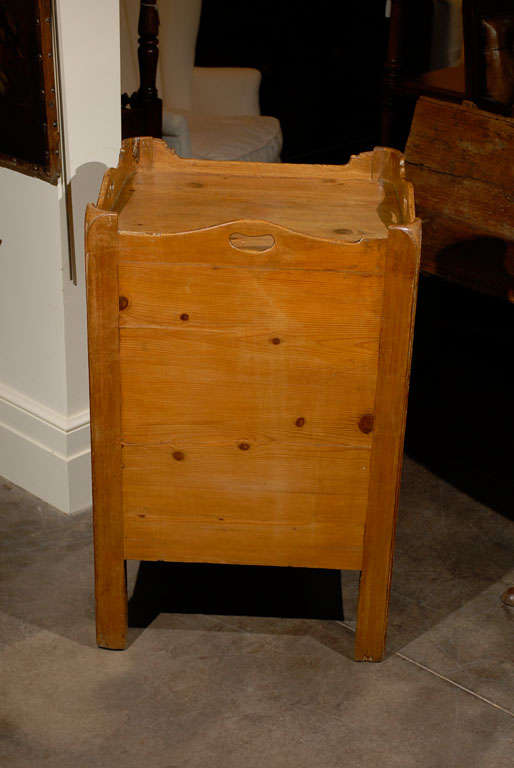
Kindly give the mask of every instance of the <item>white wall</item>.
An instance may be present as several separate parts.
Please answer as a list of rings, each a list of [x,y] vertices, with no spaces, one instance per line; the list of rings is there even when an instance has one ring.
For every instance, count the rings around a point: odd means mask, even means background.
[[[85,207],[89,201],[96,201],[101,180],[106,169],[116,164],[121,142],[119,8],[119,0],[59,0],[59,10],[67,155],[69,177],[72,181],[72,191],[78,287],[66,280],[65,287],[66,313],[66,347],[68,375],[68,408],[71,412],[88,407],[87,361],[85,329],[85,315],[83,225]]]
[[[90,459],[83,236],[83,219],[86,202],[96,199],[102,175],[107,166],[115,165],[120,143],[119,0],[58,0],[58,7],[64,111],[64,130],[74,213],[75,244],[78,282],[76,286],[70,281],[63,188],[0,167],[0,309],[0,474],[64,511],[75,511],[90,505]]]
[[[0,251],[0,388],[7,386],[48,408],[63,412],[66,402],[66,382],[64,362],[64,320],[62,304],[62,290],[61,215],[58,190],[49,183],[0,167],[0,236],[3,242]]]

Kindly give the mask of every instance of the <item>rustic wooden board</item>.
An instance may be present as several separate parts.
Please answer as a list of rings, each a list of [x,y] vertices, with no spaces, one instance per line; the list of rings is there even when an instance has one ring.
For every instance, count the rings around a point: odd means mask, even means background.
[[[514,301],[514,164],[512,160],[514,145],[514,119],[482,111],[471,105],[458,105],[422,98],[418,101],[406,150],[406,174],[415,185],[418,214],[423,220],[424,228],[421,264],[423,271],[456,282],[474,290]]]
[[[472,105],[465,106],[423,97],[418,100],[406,150],[406,160],[408,164],[424,167],[454,177],[478,181],[504,189],[511,193],[514,188],[514,166],[512,154],[514,119],[479,110]],[[416,201],[418,204],[418,191],[416,186]],[[408,168],[408,178],[411,172]]]
[[[425,273],[436,275],[476,291],[514,301],[514,241],[506,241],[495,233],[487,233],[478,220],[473,226],[460,220],[428,211],[423,219],[423,235],[422,266]]]
[[[216,266],[160,264],[119,264],[119,291],[129,302],[120,313],[120,328],[165,326],[174,329],[220,330],[253,333],[285,329],[295,334],[302,333],[314,335],[322,345],[325,336],[336,333],[343,338],[360,338],[364,335],[378,335],[381,310],[380,300],[384,275],[360,273],[344,274],[327,271],[321,261],[318,270],[265,268],[247,269],[242,256],[238,266],[220,268]]]
[[[123,450],[123,477],[126,556],[142,559],[159,559],[256,564],[260,559],[267,564],[333,568],[360,567],[367,496],[370,453],[368,449],[268,443],[241,450],[237,444],[227,447],[213,446],[197,447],[178,452],[173,445],[143,446],[126,446]]]
[[[211,521],[194,522],[194,536],[191,529],[193,517],[180,520],[167,516],[158,516],[155,510],[145,520],[128,513],[126,519],[125,555],[128,559],[161,560],[172,562],[204,562],[224,564],[239,564],[360,570],[362,566],[363,528],[347,522],[343,513],[333,515],[326,523],[312,522],[320,496],[301,498],[300,506],[309,508],[310,523],[281,523],[276,518],[268,524],[255,523],[249,514],[247,521],[228,522],[223,526]],[[218,497],[209,496],[229,515],[232,505],[244,510],[245,498],[241,499],[234,495],[225,494]],[[181,510],[189,510],[205,503],[205,494],[188,491],[180,497]],[[267,498],[261,493],[257,498],[266,510]],[[334,525],[345,532],[339,537],[333,537]]]
[[[272,344],[268,333],[251,336],[190,331],[171,331],[160,329],[134,329],[121,332],[121,373],[123,385],[122,436],[126,443],[146,444],[167,441],[184,447],[203,443],[224,445],[243,440],[258,443],[281,439],[369,446],[370,437],[358,427],[362,418],[374,411],[374,374],[360,375],[357,361],[354,371],[344,371],[340,365],[327,363],[327,352],[334,356],[356,348],[361,358],[367,358],[371,371],[376,365],[378,343],[365,338],[359,343],[328,341],[325,357],[315,342],[287,340],[279,345]]]
[[[119,272],[124,309],[120,312],[120,344],[126,550],[127,557],[181,559],[204,561],[255,563],[266,551],[267,563],[321,567],[360,567],[365,516],[382,297],[383,276],[300,270],[226,268],[165,264],[121,264]]]
[[[164,143],[156,141],[151,145],[143,145],[147,159],[139,164],[137,172],[125,178],[117,190],[115,208],[119,213],[119,231],[166,234],[197,230],[234,220],[264,220],[297,232],[320,238],[352,242],[361,235],[374,238],[387,238],[387,226],[400,223],[403,215],[401,203],[389,179],[378,180],[372,177],[373,163],[380,165],[380,158],[368,160],[368,174],[363,173],[359,166],[309,166],[309,171],[299,171],[297,165],[186,160],[171,154]],[[388,205],[380,206],[385,197]]]
[[[297,270],[218,269],[158,264],[120,266],[120,289],[128,306],[120,312],[121,336],[121,373],[123,385],[122,431],[125,443],[153,443],[167,441],[185,447],[204,444],[230,445],[242,441],[263,444],[274,441],[370,445],[370,433],[361,429],[361,420],[373,412],[383,278]]]
[[[383,198],[383,190],[372,180],[349,179],[326,184],[323,208],[316,207],[316,217],[313,216],[315,197],[320,191],[309,184],[296,185],[294,206],[282,203],[291,193],[291,180],[277,177],[271,188],[267,178],[261,178],[256,174],[238,177],[215,174],[203,174],[200,182],[196,173],[178,173],[171,192],[163,182],[167,175],[165,171],[161,175],[153,173],[154,184],[149,186],[142,172],[136,175],[127,191],[127,200],[123,194],[119,204],[126,203],[120,215],[120,228],[134,231],[172,233],[193,230],[202,227],[213,226],[220,223],[220,199],[229,204],[232,214],[230,218],[272,220],[277,224],[298,231],[336,239],[340,236],[337,230],[344,229],[386,237],[386,226],[376,211]],[[345,206],[345,198],[352,202]]]
[[[383,271],[387,240],[361,239],[362,234],[349,229],[344,236],[354,241],[337,243],[301,235],[268,222],[247,220],[229,222],[212,228],[197,230],[184,234],[158,235],[129,233],[125,232],[120,235],[120,263],[141,262],[144,253],[144,262],[148,264],[157,262],[220,266],[239,266],[268,268],[319,269],[336,271],[347,271],[366,275]],[[267,250],[247,250],[243,253],[230,244],[230,237],[236,233],[252,237],[270,234],[275,242],[275,246]]]
[[[478,225],[483,233],[490,233],[508,239],[514,240],[514,195],[504,189],[473,178],[459,178],[421,166],[408,165],[409,180],[416,186],[418,211],[422,217],[435,213],[457,219],[468,225]]]

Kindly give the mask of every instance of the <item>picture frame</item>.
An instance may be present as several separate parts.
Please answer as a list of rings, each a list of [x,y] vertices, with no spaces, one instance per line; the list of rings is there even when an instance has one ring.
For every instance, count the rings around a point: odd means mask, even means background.
[[[43,180],[56,185],[61,171],[60,138],[57,101],[58,97],[55,78],[55,41],[52,0],[0,0],[0,165]]]

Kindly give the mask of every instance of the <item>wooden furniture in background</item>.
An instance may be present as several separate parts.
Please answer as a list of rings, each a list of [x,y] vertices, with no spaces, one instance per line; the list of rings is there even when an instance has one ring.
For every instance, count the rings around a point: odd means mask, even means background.
[[[466,80],[466,97],[482,109],[506,115],[512,115],[514,104],[514,5],[512,0],[463,0],[463,18],[465,42]]]
[[[417,104],[406,149],[406,176],[415,184],[417,209],[423,223],[422,271],[480,293],[514,302],[514,119],[478,109],[470,102],[458,105],[421,97]],[[511,490],[511,465],[512,431],[509,425],[510,397],[500,419],[494,417],[507,391],[498,370],[489,366],[486,374],[493,376],[496,404],[476,387],[484,401],[487,429],[474,414],[472,436],[467,439],[468,456],[455,439],[455,434],[466,440],[465,430],[458,431],[459,422],[451,408],[452,398],[447,388],[448,368],[443,368],[445,405],[451,419],[451,435],[444,440],[449,421],[438,400],[435,415],[430,412],[437,394],[437,386],[427,386],[422,374],[420,388],[413,389],[418,401],[412,404],[408,444],[415,457],[440,472],[450,473],[450,479],[462,487],[463,478],[443,456],[440,446],[442,437],[447,448],[467,470],[466,493],[484,494],[483,486],[497,486],[496,505],[490,489],[483,501],[492,506],[498,506],[502,486]],[[459,383],[465,369],[462,365],[453,375],[459,389],[456,409],[462,409],[470,383]],[[435,365],[421,361],[419,369],[429,367],[432,378],[444,352],[437,348]],[[514,606],[514,586],[501,596],[505,605]],[[478,345],[487,338],[487,328],[483,325]],[[429,336],[437,338],[438,328],[431,327]],[[475,345],[472,357],[481,361]],[[512,501],[510,492],[507,507],[511,511]],[[417,364],[413,381],[418,384]],[[473,471],[473,459],[480,467]],[[486,479],[481,488],[480,475]],[[481,456],[484,445],[487,456]]]
[[[421,268],[424,272],[442,277],[483,293],[514,301],[514,202],[512,194],[514,187],[514,119],[480,110],[471,104],[458,105],[422,97],[417,104],[406,149],[406,176],[415,186],[418,213],[423,222],[423,240]]]
[[[122,94],[122,137],[127,138],[137,136],[150,136],[158,138],[162,137],[162,101],[158,96],[156,84],[157,68],[159,52],[158,45],[159,17],[157,6],[157,0],[141,0],[138,27],[138,56],[140,87],[133,94]]]
[[[514,6],[511,0],[462,0],[462,18],[464,38],[463,57],[459,64],[428,72],[412,71],[409,66],[409,57],[412,47],[419,46],[420,27],[425,38],[430,35],[427,17],[424,24],[419,24],[419,18],[409,21],[410,15],[419,13],[418,4],[410,4],[405,0],[392,0],[387,52],[384,73],[381,142],[385,145],[403,149],[408,135],[413,112],[417,98],[423,95],[450,102],[459,103],[466,99],[472,101],[480,107],[500,114],[511,115],[514,103]]]
[[[353,158],[347,166],[276,165],[265,163],[221,163],[179,159],[160,140],[134,139],[124,142],[118,167],[105,174],[97,206],[89,205],[86,223],[87,275],[98,645],[108,648],[124,648],[127,616],[124,559],[271,565],[362,570],[355,658],[380,661],[384,650],[419,260],[420,226],[414,215],[413,189],[404,179],[400,153],[382,149]]]

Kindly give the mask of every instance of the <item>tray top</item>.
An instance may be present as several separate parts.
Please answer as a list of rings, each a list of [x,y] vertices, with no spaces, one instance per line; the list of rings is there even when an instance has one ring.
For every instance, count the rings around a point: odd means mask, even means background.
[[[300,233],[327,240],[349,242],[387,237],[389,225],[411,223],[414,217],[412,189],[403,178],[403,157],[398,151],[379,148],[352,158],[346,166],[321,166],[188,160],[180,158],[161,140],[147,138],[124,140],[118,167],[106,173],[98,201],[98,208],[118,213],[118,228],[120,232],[143,234],[174,234],[203,229],[232,221],[247,220],[266,221]]]

